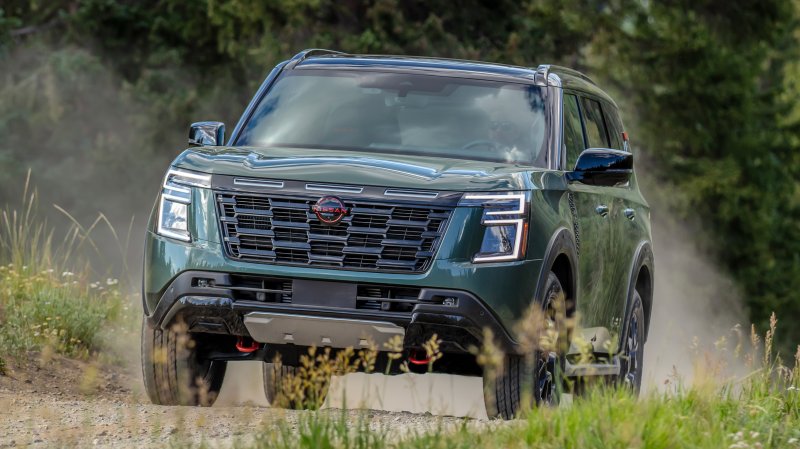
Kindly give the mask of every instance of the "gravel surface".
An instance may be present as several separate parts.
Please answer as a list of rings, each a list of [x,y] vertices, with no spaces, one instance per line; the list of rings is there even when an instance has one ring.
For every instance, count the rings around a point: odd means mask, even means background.
[[[194,446],[204,441],[213,447],[231,447],[234,443],[252,441],[255,432],[279,424],[294,430],[301,415],[308,412],[273,410],[268,408],[247,406],[202,408],[188,407],[167,407],[123,402],[101,398],[96,400],[65,400],[45,394],[29,395],[0,390],[0,447],[98,447],[121,448],[162,447],[177,443],[187,443]],[[426,432],[441,425],[452,426],[460,425],[463,420],[456,418],[435,418],[429,415],[393,412],[346,410],[348,420],[353,423],[366,416],[372,429],[387,431],[389,439]],[[341,410],[329,409],[318,412],[339,418]]]
[[[0,447],[100,447],[119,448],[168,447],[179,443],[195,446],[204,441],[211,447],[228,447],[253,440],[256,432],[267,431],[277,424],[294,431],[303,415],[312,412],[270,409],[263,398],[263,386],[253,380],[260,377],[260,366],[241,364],[226,377],[226,383],[215,406],[210,408],[155,406],[145,399],[137,377],[65,359],[50,360],[47,364],[36,363],[34,357],[29,364],[14,366],[7,376],[0,376]],[[399,411],[345,410],[331,408],[316,412],[338,418],[344,412],[351,425],[366,418],[371,428],[385,432],[389,441],[442,428],[454,428],[464,423],[464,418],[431,414],[471,404],[462,398],[475,392],[473,384],[464,384],[454,376],[421,376],[390,379],[377,375],[339,379],[337,389],[341,391],[359,385],[362,393],[380,390],[377,401],[390,401],[390,405],[416,411],[428,409],[428,413],[411,413]],[[401,399],[415,396],[430,398],[426,406],[403,403]],[[452,413],[461,416],[486,414],[482,409]],[[471,425],[486,426],[486,420],[469,420]],[[382,404],[371,404],[353,400],[368,407],[385,408]],[[341,407],[343,401],[333,399],[328,406]],[[468,387],[473,391],[465,391],[460,387]]]

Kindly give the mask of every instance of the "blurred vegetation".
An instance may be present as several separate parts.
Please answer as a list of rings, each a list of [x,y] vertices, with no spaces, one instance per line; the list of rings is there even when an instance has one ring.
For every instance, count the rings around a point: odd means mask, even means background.
[[[24,173],[31,167],[44,198],[82,216],[102,210],[115,222],[127,223],[131,213],[146,216],[166,164],[184,147],[188,122],[212,118],[225,121],[231,129],[253,92],[274,64],[303,48],[320,47],[360,53],[392,53],[478,59],[532,66],[548,61],[586,71],[618,98],[635,146],[652,168],[649,177],[669,194],[674,212],[703,223],[702,239],[740,285],[754,320],[765,326],[769,310],[790,317],[800,309],[800,190],[798,184],[800,133],[800,68],[797,0],[678,0],[667,2],[632,0],[497,1],[297,0],[140,0],[5,0],[0,7],[0,198],[0,202],[18,198]],[[800,327],[790,327],[782,335],[782,344],[800,340]]]
[[[32,351],[86,359],[99,355],[100,349],[112,349],[104,355],[104,360],[116,361],[120,353],[113,345],[120,339],[135,335],[130,326],[134,312],[133,302],[123,296],[118,278],[105,277],[93,271],[87,262],[87,251],[97,250],[90,235],[99,223],[107,223],[101,214],[88,229],[73,222],[61,239],[56,238],[55,229],[39,213],[37,194],[26,182],[23,188],[23,200],[20,208],[0,207],[0,376],[6,371],[3,356],[13,358]]]

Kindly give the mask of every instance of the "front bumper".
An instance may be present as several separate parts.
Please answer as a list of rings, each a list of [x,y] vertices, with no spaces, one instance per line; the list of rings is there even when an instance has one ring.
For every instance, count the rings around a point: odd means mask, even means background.
[[[165,327],[180,315],[192,331],[251,336],[244,324],[244,316],[254,313],[296,314],[393,323],[405,329],[405,346],[414,346],[435,331],[443,342],[442,351],[465,352],[471,345],[480,343],[484,328],[489,328],[505,351],[517,352],[516,340],[512,331],[516,322],[530,304],[541,267],[541,260],[493,264],[473,264],[468,261],[450,260],[435,260],[428,272],[416,274],[404,274],[296,267],[235,261],[225,258],[221,244],[200,240],[189,243],[177,242],[149,232],[146,245],[144,279],[144,310],[152,324]],[[420,289],[419,301],[403,313],[309,304],[290,304],[242,299],[231,286],[235,284],[231,279],[232,275],[245,275],[292,280],[310,280],[336,282],[344,286],[354,284],[374,286],[406,286]],[[447,304],[441,303],[440,298],[454,298]]]

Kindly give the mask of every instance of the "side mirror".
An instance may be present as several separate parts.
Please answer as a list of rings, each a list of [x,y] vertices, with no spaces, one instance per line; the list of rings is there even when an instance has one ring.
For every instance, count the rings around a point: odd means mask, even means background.
[[[612,149],[590,148],[581,153],[576,163],[574,170],[566,174],[568,182],[578,182],[589,185],[608,186],[617,186],[629,182],[633,169],[633,157],[631,153]]]
[[[188,139],[188,143],[193,146],[217,146],[224,145],[225,133],[225,126],[223,122],[205,121],[191,124]]]

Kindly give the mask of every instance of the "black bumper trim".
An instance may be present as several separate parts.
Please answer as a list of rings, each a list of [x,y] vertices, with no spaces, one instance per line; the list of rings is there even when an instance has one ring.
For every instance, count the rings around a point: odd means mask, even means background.
[[[433,302],[437,297],[456,298],[455,305],[447,305],[430,303],[416,304],[410,313],[360,309],[350,309],[241,300],[235,301],[232,290],[221,287],[201,287],[193,284],[193,279],[198,278],[213,280],[220,286],[230,285],[230,273],[196,271],[187,271],[178,275],[164,291],[151,316],[147,317],[152,325],[164,328],[172,323],[179,315],[186,321],[192,320],[198,330],[234,335],[249,336],[243,322],[243,315],[252,312],[267,312],[312,315],[324,317],[365,319],[390,322],[407,328],[405,346],[418,346],[434,332],[444,340],[443,351],[466,352],[472,346],[483,342],[483,328],[489,328],[501,349],[507,352],[519,353],[519,346],[492,311],[476,296],[468,292],[456,290],[432,288],[423,288],[419,299]]]

